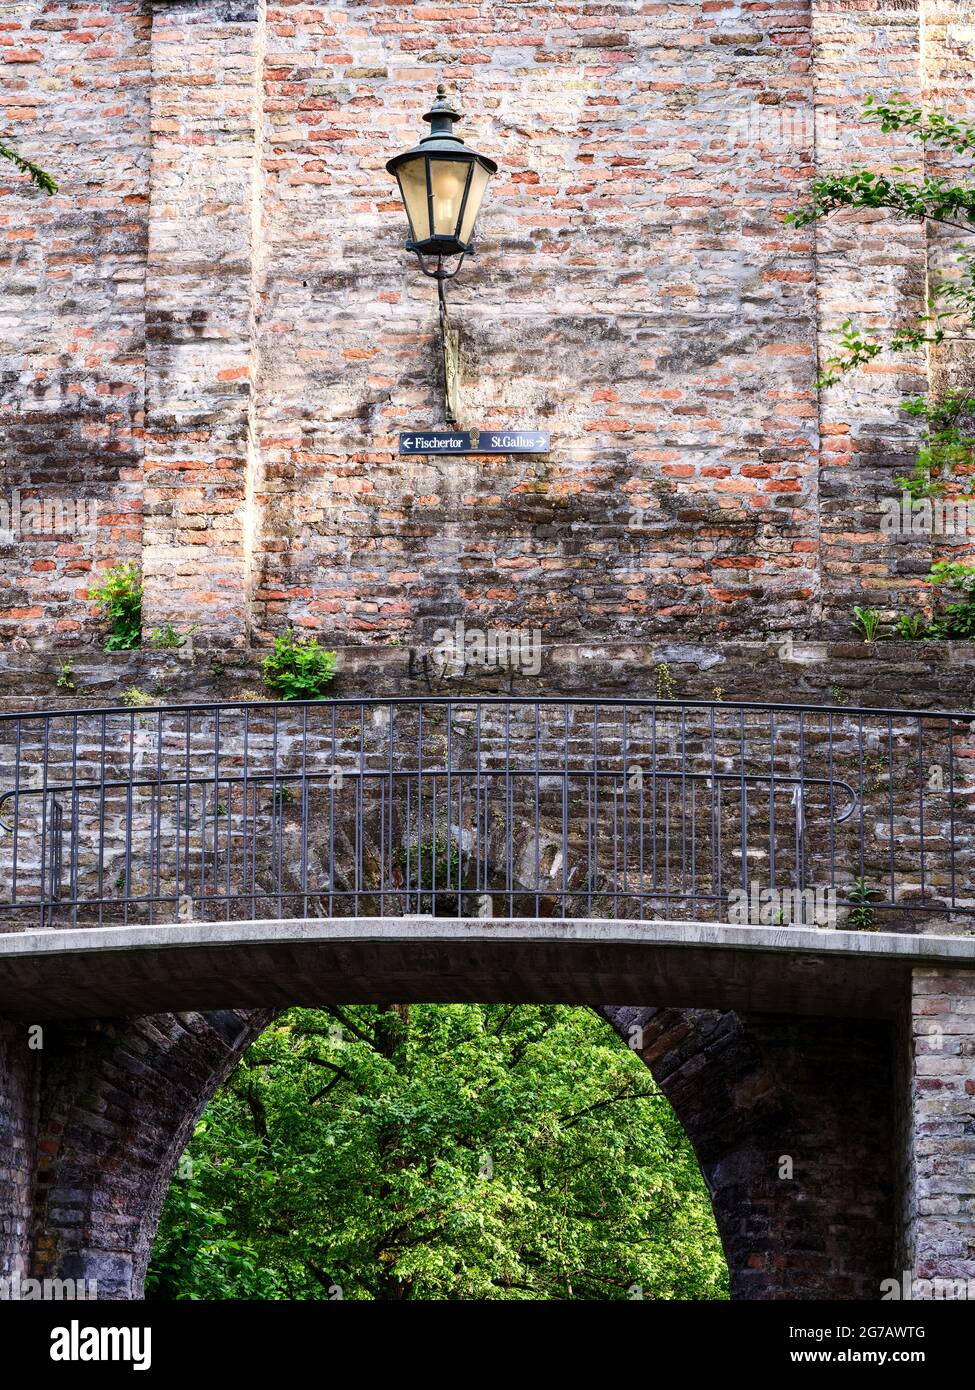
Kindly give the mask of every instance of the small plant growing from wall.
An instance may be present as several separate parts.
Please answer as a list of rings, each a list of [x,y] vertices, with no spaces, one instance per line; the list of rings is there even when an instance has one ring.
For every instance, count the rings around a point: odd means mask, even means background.
[[[313,637],[297,637],[291,629],[276,639],[273,651],[261,664],[264,682],[273,694],[284,700],[319,700],[325,698],[327,685],[333,681],[337,666],[337,652],[324,649]]]
[[[440,893],[459,892],[461,862],[460,849],[454,836],[447,825],[440,825],[433,829],[429,837],[413,838],[408,848],[400,847],[396,852],[396,860],[405,871],[406,889],[411,894],[416,894],[416,911],[420,913],[436,913]]]
[[[0,157],[10,162],[23,174],[30,178],[33,183],[40,189],[50,195],[54,195],[58,190],[58,185],[55,179],[41,167],[9,146],[4,141],[0,141]]]
[[[107,651],[131,650],[141,646],[142,587],[140,576],[135,564],[122,564],[112,568],[105,573],[102,583],[89,591],[88,598],[101,608],[112,628],[104,646]]]
[[[872,643],[878,640],[881,628],[881,613],[874,609],[856,606],[853,611],[853,626],[861,635],[865,643]]]
[[[874,926],[874,913],[871,904],[882,896],[878,891],[867,886],[866,881],[861,877],[857,877],[849,893],[849,900],[853,905],[849,917],[849,926],[855,930],[872,930]]]
[[[897,635],[906,640],[919,640],[925,636],[924,620],[920,614],[900,614],[896,621],[896,629]]]
[[[925,635],[935,639],[959,639],[970,640],[975,637],[975,565],[959,562],[943,561],[934,564],[926,581],[934,586],[942,585],[959,595],[959,600],[946,606],[932,621]]]
[[[934,586],[944,585],[946,589],[958,595],[958,601],[946,604],[926,627],[918,614],[900,614],[896,623],[896,630],[899,636],[909,640],[975,640],[975,565],[954,561],[940,561],[933,565],[925,581]]]
[[[661,699],[675,699],[677,694],[675,684],[668,662],[661,662],[656,665],[655,671],[656,683],[656,698]]]
[[[170,622],[162,626],[154,628],[149,632],[147,642],[153,647],[159,649],[180,649],[185,646],[188,638],[196,629],[196,625],[192,626],[186,634],[179,632]]]
[[[77,686],[74,676],[73,667],[71,661],[64,661],[61,664],[56,682],[56,689],[62,691],[66,694],[76,692]]]
[[[152,697],[146,692],[135,686],[131,686],[124,691],[122,698],[122,704],[127,707],[132,708],[140,708],[148,706],[152,704]]]

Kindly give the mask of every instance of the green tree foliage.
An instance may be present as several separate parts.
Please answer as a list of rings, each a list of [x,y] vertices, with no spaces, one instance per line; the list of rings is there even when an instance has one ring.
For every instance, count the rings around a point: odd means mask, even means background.
[[[635,1297],[702,1299],[726,1297],[726,1271],[706,1191],[687,1139],[641,1060],[593,1012],[573,1007],[425,1005],[291,1011],[259,1038],[202,1118],[166,1203],[149,1274],[149,1297],[172,1299],[625,1299]]]
[[[861,168],[823,175],[814,182],[812,201],[786,219],[800,227],[843,210],[878,209],[921,224],[947,227],[969,237],[975,235],[975,186],[906,169],[893,170],[895,177]],[[947,274],[931,277],[925,312],[897,328],[887,339],[848,320],[836,331],[837,351],[826,360],[818,382],[821,388],[835,385],[843,375],[884,354],[915,350],[942,343],[950,331],[963,341],[975,341],[975,253],[962,242],[956,245],[954,263]],[[975,484],[975,391],[947,388],[938,395],[912,396],[904,401],[901,408],[922,425],[913,472],[894,481],[915,500],[944,495],[947,483],[964,479],[962,495],[972,497]],[[923,147],[931,146],[966,158],[975,151],[975,123],[955,120],[943,112],[927,110],[896,94],[887,100],[868,99],[864,113],[866,121],[878,123],[884,132],[903,132]],[[975,638],[975,603],[967,586],[935,565],[928,582],[963,588],[964,600],[947,606],[925,629],[916,615],[900,615],[894,630],[903,638]]]
[[[882,210],[908,220],[944,226],[970,236],[975,234],[975,187],[905,169],[895,170],[896,177],[861,168],[823,175],[814,182],[812,201],[786,219],[799,227],[844,210]],[[834,386],[843,374],[869,362],[883,353],[913,350],[944,341],[948,326],[967,337],[975,335],[975,253],[959,243],[953,269],[946,275],[932,278],[925,312],[897,328],[887,340],[872,331],[865,331],[848,319],[837,332],[838,351],[826,361],[819,385]],[[924,474],[932,464],[936,476],[945,468],[949,471],[960,463],[975,464],[975,420],[970,393],[950,392],[937,402],[915,397],[904,403],[906,411],[925,422],[921,463]],[[926,110],[897,95],[883,101],[868,99],[864,113],[866,121],[879,124],[883,132],[903,132],[923,146],[930,145],[966,156],[975,150],[975,124],[952,120],[944,113]]]

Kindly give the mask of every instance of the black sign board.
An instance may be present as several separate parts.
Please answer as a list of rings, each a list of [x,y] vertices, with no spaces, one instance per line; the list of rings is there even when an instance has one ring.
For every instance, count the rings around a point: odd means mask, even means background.
[[[399,454],[464,454],[472,452],[470,432],[416,432],[412,433],[401,433],[399,437]]]
[[[481,453],[548,453],[550,446],[549,433],[535,430],[514,430],[480,430],[477,451]]]
[[[399,454],[422,454],[426,455],[449,454],[457,455],[485,453],[489,454],[548,453],[550,448],[550,436],[546,431],[512,429],[514,430],[483,430],[473,433],[469,431],[436,431],[399,433]]]

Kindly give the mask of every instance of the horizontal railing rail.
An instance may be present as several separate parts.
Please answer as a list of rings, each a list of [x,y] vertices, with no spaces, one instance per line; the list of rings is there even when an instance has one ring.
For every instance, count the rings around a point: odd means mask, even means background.
[[[284,703],[241,702],[0,714],[0,931],[38,926],[295,916],[436,915],[690,917],[811,925],[885,926],[913,930],[924,920],[975,913],[975,713],[764,703],[570,697],[427,696]]]

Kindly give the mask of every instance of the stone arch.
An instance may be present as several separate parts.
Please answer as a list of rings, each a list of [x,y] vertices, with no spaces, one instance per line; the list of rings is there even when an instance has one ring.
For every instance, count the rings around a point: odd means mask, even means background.
[[[45,1026],[44,1046],[35,1063],[37,1090],[34,1118],[35,1173],[26,1265],[30,1276],[95,1280],[100,1300],[142,1298],[145,1274],[161,1209],[172,1174],[202,1109],[245,1050],[274,1017],[276,1010],[222,1011],[179,1014]]]
[[[729,1268],[731,1294],[734,1299],[878,1298],[881,1280],[894,1272],[899,1235],[895,1199],[897,1187],[896,1029],[892,1022],[694,1010],[605,1006],[600,1011],[622,1038],[638,1051],[670,1101],[694,1149],[707,1184]]]
[[[736,1299],[876,1297],[880,1280],[895,1268],[893,1027],[890,1023],[627,1006],[598,1008],[622,1039],[638,1051],[673,1106],[692,1144],[708,1186]],[[21,1182],[0,1182],[0,1253],[7,1246],[6,1272],[97,1281],[99,1299],[140,1298],[158,1218],[172,1174],[203,1106],[277,1011],[261,1009],[179,1014],[45,1026],[44,1049],[30,1054],[19,1027],[0,1050],[6,1078],[0,1097],[0,1139],[12,1148],[19,1105]],[[780,1159],[792,1158],[793,1177],[780,1177]],[[26,1180],[33,1188],[33,1203],[24,1202]]]

